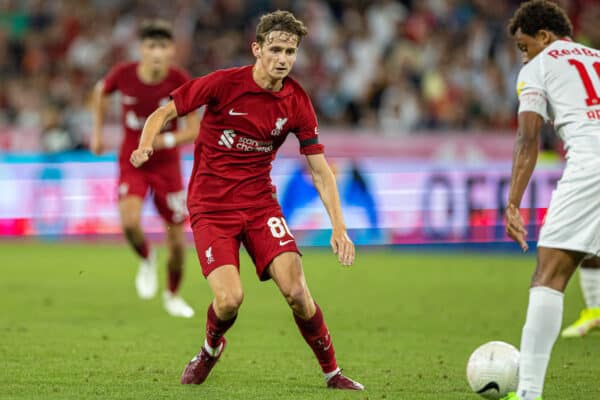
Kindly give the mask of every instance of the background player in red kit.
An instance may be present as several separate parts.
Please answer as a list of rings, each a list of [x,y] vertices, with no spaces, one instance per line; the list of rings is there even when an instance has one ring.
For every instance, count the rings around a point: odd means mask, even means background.
[[[331,245],[342,265],[352,265],[354,258],[354,246],[347,234],[335,179],[323,154],[323,146],[318,143],[318,130],[316,118],[310,99],[297,82],[287,77],[295,61],[299,42],[307,32],[306,27],[289,12],[277,11],[261,17],[251,49],[256,59],[255,65],[218,71],[188,82],[172,93],[173,101],[157,109],[147,120],[138,149],[131,154],[131,164],[141,167],[153,157],[153,140],[163,125],[179,115],[185,115],[206,104],[206,108],[195,150],[194,168],[189,187],[188,203],[197,252],[203,271],[214,294],[214,299],[208,309],[205,342],[200,352],[186,367],[180,382],[200,384],[204,381],[224,350],[226,342],[223,335],[233,325],[243,298],[239,269],[239,245],[243,243],[254,262],[260,280],[273,279],[292,309],[294,318],[304,338],[315,354],[322,368],[328,387],[340,389],[362,390],[364,386],[344,376],[338,367],[331,339],[320,308],[312,298],[305,279],[297,246],[274,195],[269,173],[277,150],[291,131],[298,137],[301,153],[306,156],[313,179],[333,226]]]
[[[195,112],[186,116],[185,127],[177,132],[177,120],[171,121],[159,130],[163,133],[155,137],[153,147],[157,150],[152,160],[141,168],[136,169],[128,161],[129,156],[137,147],[145,119],[159,106],[169,101],[170,92],[188,80],[188,76],[184,71],[170,66],[174,51],[172,29],[167,22],[160,20],[143,22],[139,30],[141,60],[135,63],[126,63],[115,66],[95,88],[94,104],[95,126],[90,149],[96,154],[103,153],[102,128],[106,106],[106,98],[115,91],[121,92],[122,116],[124,136],[119,155],[119,207],[122,226],[127,240],[141,259],[135,283],[139,297],[145,299],[154,297],[158,288],[155,250],[150,249],[141,227],[141,212],[145,195],[150,189],[156,208],[166,224],[168,255],[168,287],[163,296],[163,303],[168,313],[174,316],[192,317],[194,312],[177,293],[180,285],[184,260],[185,246],[183,223],[187,216],[179,153],[177,145],[193,141],[198,134],[199,118]]]

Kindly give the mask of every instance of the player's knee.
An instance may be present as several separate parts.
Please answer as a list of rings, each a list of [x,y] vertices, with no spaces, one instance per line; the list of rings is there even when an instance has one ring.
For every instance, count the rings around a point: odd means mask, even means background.
[[[218,313],[222,315],[235,315],[240,307],[243,301],[243,293],[240,289],[239,291],[222,291],[215,296],[215,304],[218,309]]]
[[[564,292],[570,276],[563,275],[543,274],[535,274],[531,282],[531,287],[535,287],[540,286],[548,287],[559,291]]]
[[[305,284],[301,283],[295,283],[284,289],[283,292],[285,298],[289,305],[294,309],[301,309],[305,307],[308,303],[309,299],[309,295],[308,290]]]
[[[532,279],[531,286],[543,286],[552,288],[559,291],[564,291],[568,282],[574,271],[574,267],[566,265],[550,264],[546,264],[544,265],[538,265]]]

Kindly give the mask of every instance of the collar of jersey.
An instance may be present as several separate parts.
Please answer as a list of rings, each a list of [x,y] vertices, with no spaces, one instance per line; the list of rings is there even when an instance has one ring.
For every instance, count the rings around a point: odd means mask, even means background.
[[[254,80],[252,75],[252,71],[253,65],[246,66],[246,83],[247,91],[255,93],[266,93],[278,98],[287,97],[293,93],[292,84],[287,76],[283,82],[283,86],[281,90],[276,92],[264,89],[257,84]]]

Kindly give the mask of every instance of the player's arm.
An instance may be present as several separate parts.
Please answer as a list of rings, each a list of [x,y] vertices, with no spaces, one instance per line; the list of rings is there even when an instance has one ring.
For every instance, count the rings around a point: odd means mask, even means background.
[[[158,108],[147,118],[143,128],[138,147],[131,155],[130,161],[136,168],[139,167],[147,161],[154,151],[152,144],[154,143],[156,137],[166,123],[177,117],[177,110],[173,101],[170,101],[165,105]]]
[[[184,118],[184,126],[176,132],[173,133],[169,132],[157,136],[154,141],[153,146],[154,150],[160,149],[169,148],[193,142],[196,138],[199,132],[200,118],[197,112],[188,113]]]
[[[97,155],[103,154],[104,146],[102,134],[102,130],[107,107],[108,99],[109,95],[104,92],[104,81],[99,81],[94,87],[92,95],[92,104],[93,120],[94,118],[92,136],[90,142],[90,148],[91,152]]]
[[[518,243],[525,252],[529,249],[525,239],[527,232],[519,209],[522,198],[531,177],[537,161],[540,143],[540,134],[544,121],[540,114],[532,111],[519,112],[518,119],[518,123],[519,127],[514,147],[511,180],[508,201],[508,205],[505,212],[506,222],[506,228],[508,235]]]
[[[332,232],[331,245],[333,250],[338,256],[339,262],[348,266],[353,263],[355,256],[355,250],[354,245],[348,235],[342,212],[340,199],[335,177],[328,164],[324,155],[321,153],[306,156],[312,179],[328,214],[332,224]]]
[[[141,156],[143,152],[147,156],[135,160],[145,162],[152,152],[152,144],[157,144],[157,134],[165,123],[178,116],[185,116],[185,128],[175,134],[175,137],[170,139],[171,143],[175,140],[175,144],[181,144],[195,140],[199,132],[200,119],[196,110],[202,106],[212,102],[214,104],[218,103],[217,94],[222,84],[222,73],[212,73],[195,79],[189,80],[183,84],[171,93],[172,101],[161,107],[148,117],[145,124],[140,141],[140,147],[135,153],[136,157]],[[135,165],[133,154],[132,155],[131,162]],[[161,135],[163,140],[165,135]]]

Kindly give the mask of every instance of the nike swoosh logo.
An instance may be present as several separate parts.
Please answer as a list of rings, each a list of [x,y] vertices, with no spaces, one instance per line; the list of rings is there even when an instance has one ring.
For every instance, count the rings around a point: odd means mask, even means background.
[[[489,390],[494,389],[498,392],[500,391],[499,384],[494,381],[487,383],[482,389],[481,389],[476,393],[480,394],[484,393]]]
[[[294,239],[290,239],[292,240],[282,241],[280,240],[279,244],[281,245],[279,246],[283,246],[289,243],[294,242]]]
[[[248,115],[248,113],[239,112],[235,112],[234,109],[235,108],[233,108],[229,110],[229,115],[234,116],[239,116]]]

